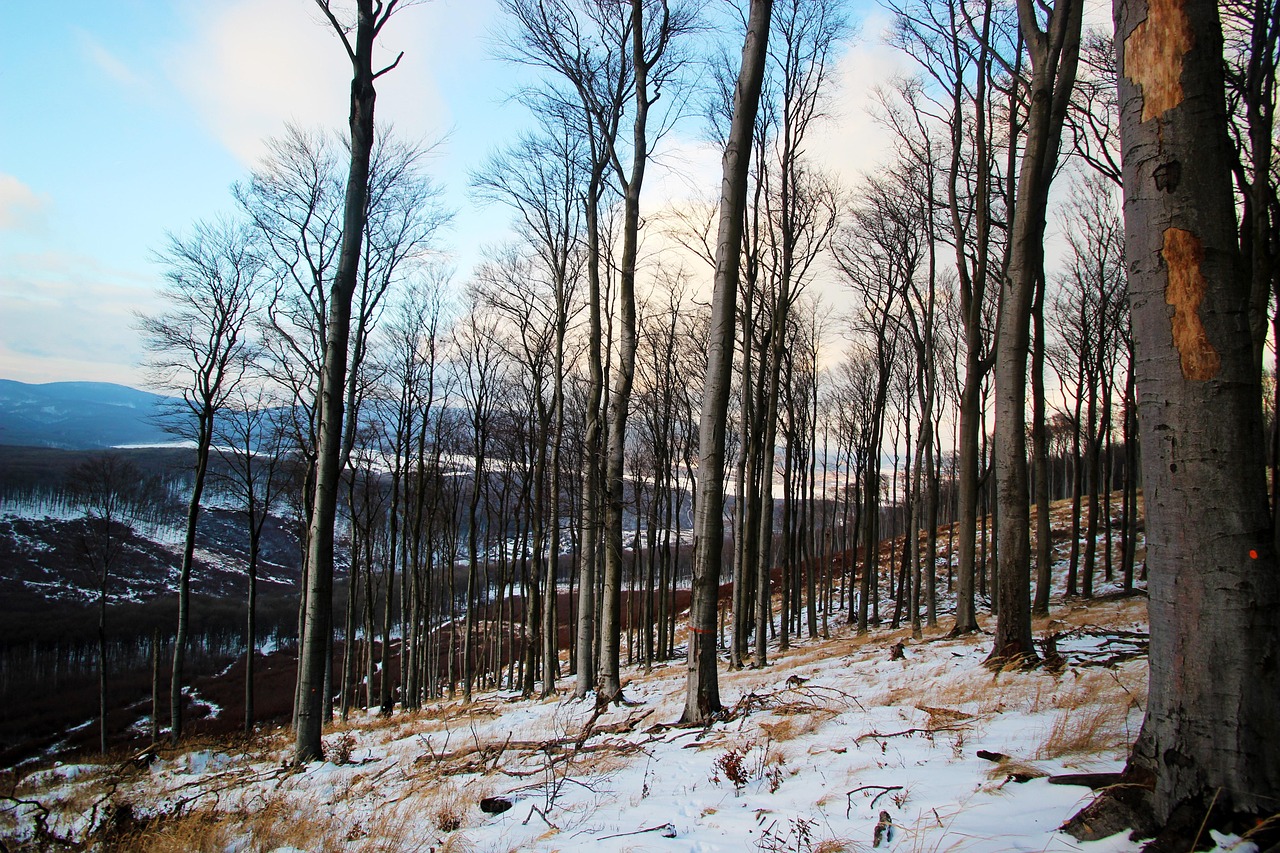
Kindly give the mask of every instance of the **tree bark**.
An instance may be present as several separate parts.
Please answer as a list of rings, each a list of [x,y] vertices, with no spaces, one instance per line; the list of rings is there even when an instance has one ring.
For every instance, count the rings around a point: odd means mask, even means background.
[[[314,499],[308,534],[308,575],[305,593],[305,629],[299,662],[295,760],[303,762],[323,759],[321,736],[325,715],[324,677],[332,629],[332,597],[335,525],[343,434],[344,396],[352,300],[356,288],[366,221],[370,161],[374,138],[375,74],[372,68],[373,40],[395,9],[398,0],[375,4],[375,0],[358,0],[354,45],[330,10],[328,0],[316,0],[345,46],[352,65],[349,123],[351,153],[343,213],[343,232],[336,273],[330,289],[323,367],[317,407],[320,411]]]
[[[1237,249],[1222,76],[1222,41],[1218,5],[1211,0],[1116,0],[1127,253],[1145,494],[1151,636],[1149,703],[1133,764],[1155,773],[1155,816],[1163,822],[1182,803],[1197,807],[1214,797],[1225,810],[1271,814],[1280,795],[1280,740],[1274,737],[1280,700],[1280,583],[1267,496],[1259,379],[1249,328],[1249,290]]]
[[[200,412],[197,439],[197,456],[193,489],[188,508],[186,533],[179,578],[177,631],[175,638],[170,690],[171,742],[176,745],[181,737],[182,723],[182,676],[189,626],[190,590],[190,577],[194,554],[196,530],[200,509],[200,503],[205,483],[212,438],[212,426],[213,414],[211,407],[207,406]]]
[[[699,463],[697,480],[696,533],[693,573],[686,703],[682,719],[687,722],[705,722],[721,710],[716,659],[715,622],[724,538],[723,522],[725,433],[735,337],[736,305],[752,137],[764,74],[772,0],[751,0],[738,79],[735,90],[731,126],[722,160],[723,173],[710,330],[707,349],[707,372],[699,426]]]
[[[1025,424],[1027,364],[1033,299],[1037,283],[1044,278],[1044,232],[1049,189],[1057,163],[1061,132],[1076,73],[1082,20],[1082,0],[1055,0],[1045,32],[1039,28],[1036,5],[1030,0],[1018,0],[1020,26],[1030,56],[1031,68],[1026,142],[1019,172],[1009,266],[1000,305],[996,368],[996,418],[995,457],[997,488],[996,550],[997,554],[997,625],[990,663],[1037,660],[1032,640],[1030,613],[1030,498]]]

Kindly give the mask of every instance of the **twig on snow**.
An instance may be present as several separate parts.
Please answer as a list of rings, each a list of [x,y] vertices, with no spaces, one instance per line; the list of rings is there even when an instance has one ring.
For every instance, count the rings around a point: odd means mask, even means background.
[[[674,825],[669,822],[664,824],[640,829],[629,832],[618,833],[599,837],[595,840],[605,840],[642,834],[653,832],[662,832],[663,836],[668,838],[672,838],[676,837],[676,831]]]
[[[852,795],[863,791],[876,790],[881,792],[871,799],[870,807],[874,808],[880,798],[889,793],[896,790],[903,790],[903,786],[899,785],[893,786],[865,785],[847,792],[846,795],[847,799],[846,818],[850,817],[852,806]]]

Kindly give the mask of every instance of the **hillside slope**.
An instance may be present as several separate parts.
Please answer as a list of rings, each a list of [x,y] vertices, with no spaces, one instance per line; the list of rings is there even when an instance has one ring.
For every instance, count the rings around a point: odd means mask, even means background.
[[[561,695],[543,702],[488,692],[469,705],[444,702],[416,714],[364,718],[335,728],[324,737],[330,762],[292,767],[288,733],[279,730],[248,743],[219,743],[164,752],[144,771],[130,764],[63,766],[33,774],[17,785],[17,796],[52,808],[44,828],[51,837],[82,838],[113,814],[131,849],[486,850],[869,850],[881,825],[882,848],[900,850],[1137,850],[1123,835],[1084,845],[1054,831],[1090,797],[1088,788],[1050,783],[1052,774],[1119,770],[1140,723],[1145,699],[1145,598],[1138,596],[1073,603],[1036,624],[1037,636],[1054,635],[1061,661],[1038,670],[991,672],[981,664],[990,644],[985,634],[949,640],[939,628],[914,642],[906,631],[877,631],[860,638],[839,627],[830,639],[803,640],[765,669],[722,673],[722,695],[731,711],[709,728],[679,727],[684,681],[681,661],[629,676],[626,706],[598,708]],[[37,807],[25,806],[0,814],[0,833],[12,842],[37,841]],[[481,809],[487,797],[510,805],[497,815]]]

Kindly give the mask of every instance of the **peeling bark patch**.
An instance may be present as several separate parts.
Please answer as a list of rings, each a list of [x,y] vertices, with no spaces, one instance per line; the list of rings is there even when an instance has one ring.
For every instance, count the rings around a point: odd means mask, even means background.
[[[1194,45],[1194,35],[1183,7],[1185,0],[1148,0],[1148,14],[1146,20],[1136,27],[1125,41],[1124,52],[1125,75],[1142,89],[1144,100],[1142,118],[1143,122],[1159,117],[1182,102],[1183,94],[1180,78],[1183,68],[1183,59]]]
[[[1171,322],[1173,341],[1180,354],[1182,374],[1187,380],[1207,381],[1217,374],[1220,366],[1220,357],[1209,341],[1198,311],[1205,292],[1206,283],[1200,268],[1204,253],[1201,241],[1191,232],[1177,228],[1169,228],[1164,232],[1163,257],[1168,269],[1168,282],[1164,301],[1175,309]]]

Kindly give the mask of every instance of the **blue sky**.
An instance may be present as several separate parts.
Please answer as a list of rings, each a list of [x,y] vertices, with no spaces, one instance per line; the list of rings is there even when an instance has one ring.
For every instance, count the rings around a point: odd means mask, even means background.
[[[29,381],[98,380],[139,384],[142,352],[133,324],[133,311],[155,311],[160,268],[150,258],[168,231],[182,232],[194,222],[234,210],[229,186],[245,177],[268,139],[291,121],[306,127],[343,127],[350,73],[343,51],[308,0],[66,0],[56,4],[6,3],[6,45],[0,56],[0,204],[0,377]],[[467,172],[529,124],[523,109],[506,101],[516,70],[492,58],[489,34],[497,15],[496,0],[437,0],[406,9],[388,25],[380,48],[388,61],[403,48],[401,67],[380,80],[377,118],[392,122],[400,134],[429,141],[448,135],[433,168],[457,214],[450,240],[463,279],[484,243],[502,239],[506,214],[475,208],[466,194]],[[844,173],[854,173],[875,159],[880,147],[861,110],[870,79],[884,74],[888,52],[865,35],[840,66],[845,90],[838,118],[814,147]],[[689,136],[668,139],[668,161],[686,174],[681,178],[656,174],[651,180],[665,199],[717,186],[718,157]]]
[[[338,41],[325,29],[313,4],[299,0],[219,0],[215,2],[143,0],[75,0],[51,6],[31,3],[6,4],[6,46],[0,59],[0,113],[7,117],[0,135],[0,376],[34,382],[81,378],[137,383],[140,352],[131,312],[153,310],[160,270],[150,257],[167,233],[234,209],[229,186],[244,177],[261,152],[262,140],[281,131],[288,120],[309,127],[343,127],[350,70]],[[388,25],[382,47],[389,60],[401,48],[407,53],[399,68],[380,82],[378,118],[392,121],[400,133],[430,141],[448,134],[436,167],[457,214],[456,243],[479,243],[484,218],[467,205],[466,172],[484,152],[517,133],[525,117],[502,101],[504,66],[490,57],[486,30],[496,8],[492,0],[440,0],[406,10]]]

